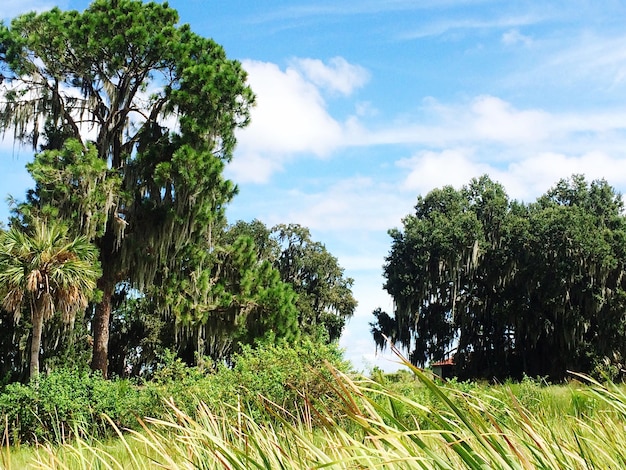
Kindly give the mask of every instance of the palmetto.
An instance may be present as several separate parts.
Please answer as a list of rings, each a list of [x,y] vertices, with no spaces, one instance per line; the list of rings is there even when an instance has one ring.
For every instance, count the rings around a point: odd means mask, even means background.
[[[31,380],[38,375],[43,323],[58,313],[65,323],[72,323],[78,310],[86,307],[90,296],[94,293],[100,273],[97,249],[84,237],[71,237],[66,227],[58,222],[35,220],[28,229],[13,227],[1,235],[0,254],[0,290],[2,306],[8,311],[13,313],[15,321],[19,321],[23,312],[28,310],[32,326],[30,365],[30,374]]]

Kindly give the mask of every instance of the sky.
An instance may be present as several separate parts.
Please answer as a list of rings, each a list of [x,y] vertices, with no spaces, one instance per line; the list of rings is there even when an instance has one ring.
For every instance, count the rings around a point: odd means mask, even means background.
[[[229,58],[241,60],[257,98],[250,126],[238,133],[238,146],[226,175],[239,186],[239,193],[226,210],[229,221],[258,219],[270,226],[279,223],[297,223],[310,228],[314,240],[322,242],[354,281],[353,292],[359,304],[339,343],[356,368],[365,372],[376,366],[390,371],[398,367],[396,358],[376,352],[369,328],[374,308],[391,312],[394,304],[383,288],[382,266],[390,249],[389,229],[402,226],[402,218],[412,211],[418,197],[446,184],[459,188],[484,173],[503,184],[509,196],[529,203],[561,179],[582,173],[590,180],[602,178],[623,194],[626,187],[626,1],[542,0],[326,0],[320,1],[170,0],[169,5],[179,11],[181,22],[190,24],[192,30],[223,45]],[[24,167],[33,151],[15,145],[8,134],[0,143],[0,197],[10,194],[20,200],[31,183]],[[83,10],[90,2],[70,0],[2,0],[0,16],[6,22],[19,13],[56,7]],[[0,219],[6,219],[7,206],[0,200]]]

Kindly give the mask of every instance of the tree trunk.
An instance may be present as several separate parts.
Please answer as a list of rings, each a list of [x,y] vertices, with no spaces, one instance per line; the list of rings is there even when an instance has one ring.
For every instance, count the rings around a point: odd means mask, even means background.
[[[41,346],[43,323],[43,317],[42,313],[33,308],[32,315],[32,333],[30,357],[30,380],[33,381],[39,376],[39,357]]]
[[[98,281],[98,287],[103,293],[102,301],[96,305],[93,322],[93,334],[94,338],[93,345],[93,351],[91,367],[94,371],[99,370],[104,378],[108,378],[108,349],[110,325],[110,319],[112,308],[112,299],[115,283],[104,279],[104,277]]]

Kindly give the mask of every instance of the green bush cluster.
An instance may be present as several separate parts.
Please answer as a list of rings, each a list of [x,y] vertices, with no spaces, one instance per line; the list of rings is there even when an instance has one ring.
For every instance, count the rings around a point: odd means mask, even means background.
[[[94,435],[101,435],[110,427],[103,418],[108,415],[119,426],[129,426],[135,420],[136,412],[141,412],[141,395],[139,389],[126,380],[105,381],[100,375],[86,371],[60,368],[48,375],[42,375],[39,379],[28,384],[13,383],[4,387],[0,396],[0,415],[8,429],[8,433],[12,442],[22,442],[63,441],[77,432],[84,432]]]
[[[15,383],[5,386],[0,392],[0,417],[6,425],[11,443],[61,442],[78,434],[94,437],[103,437],[112,431],[104,416],[109,418],[120,428],[138,428],[138,417],[167,417],[172,409],[164,405],[165,401],[172,400],[180,410],[193,415],[201,401],[221,414],[243,409],[260,421],[273,419],[273,415],[267,412],[263,401],[268,400],[280,406],[287,415],[298,415],[304,404],[304,399],[323,401],[333,393],[331,372],[326,364],[347,372],[348,368],[337,345],[320,344],[306,340],[292,347],[272,345],[245,348],[234,359],[233,366],[189,367],[172,354],[165,354],[151,382],[139,383],[123,379],[105,380],[97,373],[68,369],[58,369],[27,385]]]

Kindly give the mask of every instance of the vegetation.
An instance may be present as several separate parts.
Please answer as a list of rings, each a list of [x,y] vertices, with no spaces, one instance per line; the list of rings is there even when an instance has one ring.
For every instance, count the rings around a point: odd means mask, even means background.
[[[392,246],[384,267],[385,288],[394,298],[395,310],[392,315],[377,309],[372,329],[378,347],[386,348],[386,337],[410,350],[410,362],[421,365],[453,355],[459,376],[493,378],[547,376],[555,380],[563,379],[568,371],[620,370],[626,353],[626,298],[625,253],[626,227],[622,198],[604,181],[587,182],[582,175],[563,180],[532,204],[510,201],[501,185],[484,176],[459,190],[449,187],[434,190],[424,197],[419,197],[414,213],[403,219],[403,230],[391,229]]]
[[[240,221],[229,228],[227,235],[231,240],[235,240],[237,236],[246,235],[254,240],[257,251],[256,255],[259,260],[269,261],[278,272],[282,281],[291,285],[297,295],[296,306],[298,313],[300,329],[305,334],[315,336],[324,335],[331,341],[338,340],[343,330],[346,320],[352,316],[357,304],[351,292],[353,279],[344,277],[344,271],[334,256],[328,252],[323,244],[312,240],[309,230],[297,224],[281,224],[269,229],[260,221],[255,220],[250,223]]]
[[[333,378],[328,365],[345,372],[350,371],[336,346],[316,343],[307,340],[291,346],[270,344],[254,348],[246,348],[234,358],[234,367],[215,366],[209,362],[200,367],[189,367],[170,352],[161,357],[161,365],[150,381],[139,382],[126,379],[105,380],[99,373],[73,368],[58,368],[48,374],[42,374],[37,382],[8,384],[0,390],[0,414],[6,427],[4,436],[5,444],[20,445],[39,442],[56,444],[79,437],[96,439],[112,437],[113,431],[108,422],[125,429],[140,429],[139,419],[147,417],[166,419],[172,412],[163,405],[173,396],[178,408],[192,416],[201,402],[221,407],[225,416],[235,416],[238,410],[244,410],[259,423],[274,421],[278,412],[285,419],[298,416],[305,399],[312,403],[322,403],[330,400],[334,392],[328,385]],[[266,401],[273,403],[278,409],[271,411],[265,408]]]
[[[94,312],[92,367],[107,377],[109,328],[115,288],[123,282],[142,292],[147,286],[178,284],[181,278],[204,268],[206,250],[212,248],[211,231],[220,224],[224,205],[235,193],[235,186],[221,176],[224,162],[230,160],[235,143],[234,130],[248,123],[248,108],[255,101],[240,63],[227,59],[222,48],[213,41],[194,34],[187,25],[177,25],[179,15],[166,4],[133,0],[96,0],[83,12],[54,9],[40,14],[30,13],[13,19],[10,26],[0,26],[1,73],[7,86],[0,116],[0,129],[13,129],[14,139],[33,144],[45,141],[31,169],[38,182],[21,214],[51,214],[72,222],[75,233],[87,236],[99,247],[102,273],[97,285],[102,294]]]
[[[296,342],[307,335],[330,342],[337,339],[356,304],[341,267],[321,243],[312,240],[306,228],[294,225],[256,231],[260,222],[227,224],[224,207],[236,193],[236,186],[223,178],[223,165],[231,159],[235,144],[234,131],[247,124],[254,97],[240,63],[227,58],[221,46],[178,24],[178,14],[165,3],[95,0],[84,12],[55,10],[18,16],[8,26],[0,25],[0,129],[36,149],[34,161],[26,166],[35,183],[23,202],[13,201],[12,234],[32,232],[37,224],[60,220],[68,227],[67,240],[90,242],[97,246],[97,291],[89,308],[82,304],[68,329],[54,318],[41,328],[38,322],[30,335],[28,325],[10,323],[9,313],[19,319],[22,305],[6,297],[5,307],[12,312],[0,312],[3,381],[24,380],[27,373],[35,376],[38,366],[25,367],[25,345],[43,335],[43,348],[32,347],[32,360],[43,361],[46,368],[73,365],[80,368],[86,359],[104,376],[151,376],[165,350],[172,350],[189,365],[208,355],[212,361],[232,364],[232,357],[245,345],[272,342]]]
[[[34,464],[39,468],[538,468],[623,468],[625,461],[626,396],[619,385],[592,383],[549,386],[528,376],[562,381],[571,369],[618,379],[626,356],[626,226],[622,198],[605,181],[563,180],[530,205],[510,200],[501,185],[481,176],[459,190],[446,186],[418,199],[415,211],[403,220],[403,229],[391,229],[392,247],[384,268],[386,290],[394,297],[395,309],[391,314],[376,309],[372,331],[378,348],[401,346],[411,352],[407,370],[390,376],[374,370],[370,380],[353,373],[335,344],[356,306],[351,283],[337,259],[301,225],[283,223],[269,229],[260,221],[228,223],[225,210],[237,187],[222,174],[235,149],[235,130],[246,125],[254,98],[240,64],[227,58],[221,46],[192,32],[167,4],[137,0],[94,0],[84,12],[55,10],[23,15],[0,27],[0,130],[33,147],[36,156],[27,168],[36,183],[23,201],[13,201],[10,228],[0,233],[0,415],[5,424],[1,465],[9,468],[30,465],[18,455],[20,446],[34,445]],[[446,358],[453,353],[459,379],[444,384],[416,366]],[[487,387],[463,378],[512,379],[520,381]]]
[[[14,315],[15,321],[19,322],[25,303],[28,307],[32,329],[30,348],[30,376],[33,380],[39,373],[39,360],[43,323],[57,314],[65,324],[73,323],[78,310],[86,308],[89,299],[95,290],[97,278],[101,275],[97,262],[97,250],[84,237],[68,238],[67,228],[57,223],[45,223],[36,219],[28,232],[14,227],[0,236],[0,296],[3,307]]]
[[[381,376],[374,380],[351,376],[332,369],[328,388],[336,393],[324,401],[307,400],[303,394],[301,406],[290,420],[283,407],[266,400],[256,402],[256,406],[217,407],[200,401],[192,411],[179,407],[175,398],[167,400],[168,416],[143,419],[141,429],[124,433],[111,419],[108,425],[119,433],[116,441],[102,441],[85,434],[60,446],[44,444],[28,452],[3,449],[2,462],[6,468],[29,467],[57,469],[82,468],[233,468],[385,468],[460,469],[464,468],[535,469],[622,468],[626,459],[623,434],[626,397],[621,387],[591,381],[589,385],[551,386],[529,380],[517,385],[485,386],[465,383],[437,383],[421,370],[413,368],[412,373],[406,372],[393,377]],[[274,419],[262,421],[255,412],[260,410]]]

